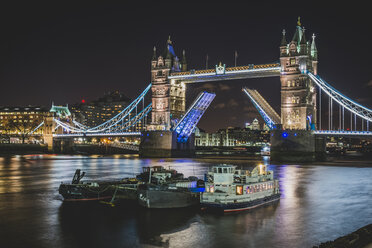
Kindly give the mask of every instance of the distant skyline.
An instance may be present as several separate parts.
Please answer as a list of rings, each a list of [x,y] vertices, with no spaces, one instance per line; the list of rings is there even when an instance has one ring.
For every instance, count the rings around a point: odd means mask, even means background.
[[[30,2],[25,4],[10,3],[2,6],[0,18],[0,27],[2,31],[0,42],[0,105],[43,105],[50,106],[52,102],[59,105],[78,103],[82,100],[91,101],[100,97],[106,92],[117,90],[132,98],[137,96],[150,82],[150,62],[154,45],[160,53],[165,49],[166,41],[170,34],[176,53],[179,57],[185,48],[189,69],[205,69],[207,54],[209,68],[220,62],[224,63],[228,66],[234,66],[234,53],[238,52],[237,65],[272,63],[279,61],[279,47],[283,28],[287,33],[287,41],[292,40],[298,16],[301,16],[301,23],[306,28],[307,40],[314,32],[319,53],[319,74],[335,88],[361,104],[372,109],[372,73],[370,60],[372,56],[371,20],[368,5],[356,4],[318,5],[314,2],[309,2],[304,5],[297,3],[293,6],[277,3],[273,4],[269,2],[250,2],[243,5],[239,2],[229,2],[220,3],[186,2],[184,6],[158,2],[131,4],[88,3],[59,4],[55,2],[39,3]],[[242,126],[260,115],[241,91],[243,86],[257,89],[276,110],[280,113],[280,78],[264,78],[188,85],[187,96],[187,106],[202,89],[216,92],[216,97],[198,125],[209,132],[228,126]]]

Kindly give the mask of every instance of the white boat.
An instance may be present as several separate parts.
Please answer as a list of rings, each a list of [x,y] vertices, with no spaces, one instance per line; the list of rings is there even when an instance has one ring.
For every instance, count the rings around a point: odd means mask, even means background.
[[[213,166],[209,171],[207,175],[207,181],[205,184],[205,192],[201,194],[200,202],[203,210],[215,210],[223,212],[231,212],[251,209],[280,199],[279,182],[273,178],[273,171],[268,171],[265,165],[262,164],[255,167],[252,171],[239,169],[232,165],[223,165]]]
[[[261,155],[264,156],[270,156],[270,147],[266,146],[262,148],[261,151]]]

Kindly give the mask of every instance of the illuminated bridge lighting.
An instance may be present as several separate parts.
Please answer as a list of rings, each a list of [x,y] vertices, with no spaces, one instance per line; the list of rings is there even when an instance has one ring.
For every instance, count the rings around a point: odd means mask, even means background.
[[[253,65],[233,67],[229,67],[225,69],[224,73],[220,74],[217,73],[216,69],[193,70],[186,72],[174,72],[170,74],[168,78],[171,79],[180,80],[184,81],[188,83],[210,81],[214,81],[230,79],[240,79],[254,77],[263,77],[280,76],[281,66],[275,63],[273,64]]]
[[[245,92],[261,115],[264,120],[266,124],[271,130],[275,128],[276,124],[280,124],[281,120],[280,117],[275,111],[261,95],[262,94],[259,94],[257,90],[248,89],[248,88],[241,89]]]
[[[81,137],[94,137],[109,136],[107,137],[116,136],[140,136],[141,134],[141,132],[108,132],[106,133],[79,133],[61,134],[53,134],[53,137],[56,138],[64,138]]]
[[[124,122],[125,119],[129,117],[131,112],[137,107],[144,98],[151,88],[151,84],[149,84],[145,90],[129,105],[125,109],[109,120],[95,127],[89,128],[86,126],[73,120],[74,126],[68,123],[63,122],[57,119],[54,119],[57,125],[57,127],[61,127],[65,130],[69,132],[75,133],[79,133],[83,135],[87,135],[89,133],[97,134],[101,133],[106,132],[112,133],[112,131],[116,131],[121,134],[125,130],[134,125],[145,117],[150,112],[152,108],[151,103],[139,113],[133,117],[129,119],[129,121]]]
[[[201,92],[186,113],[176,126],[174,128],[175,131],[178,135],[178,142],[180,142],[185,143],[194,130],[197,124],[202,116],[213,100],[215,96],[215,93]]]
[[[357,103],[339,92],[331,86],[328,84],[317,75],[315,75],[310,72],[306,72],[306,73],[314,83],[320,87],[326,94],[339,104],[354,114],[370,122],[372,122],[372,110],[369,109]]]
[[[319,135],[323,135],[338,136],[336,135],[345,136],[372,136],[372,132],[370,131],[344,131],[326,130],[316,130],[318,131],[313,131],[314,134]]]

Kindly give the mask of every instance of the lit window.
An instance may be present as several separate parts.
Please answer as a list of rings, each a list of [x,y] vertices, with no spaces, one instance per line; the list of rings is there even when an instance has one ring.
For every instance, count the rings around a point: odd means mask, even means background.
[[[236,188],[236,194],[239,195],[243,195],[243,186],[241,185],[237,185]]]

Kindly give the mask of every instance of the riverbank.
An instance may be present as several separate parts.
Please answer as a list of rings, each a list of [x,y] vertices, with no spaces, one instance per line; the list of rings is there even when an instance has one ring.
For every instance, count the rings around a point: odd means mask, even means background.
[[[342,237],[336,239],[336,240],[332,241],[328,241],[324,243],[322,243],[318,246],[313,246],[313,248],[371,248],[372,246],[372,224],[363,227],[352,233]]]
[[[44,154],[48,152],[47,147],[46,145],[34,144],[0,144],[0,155],[15,155],[34,154]]]

